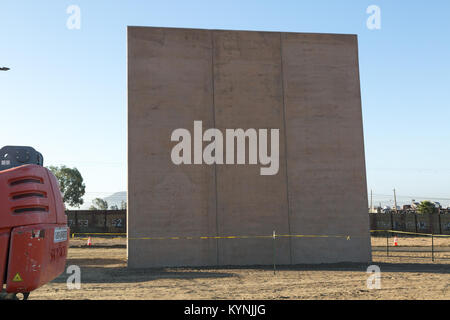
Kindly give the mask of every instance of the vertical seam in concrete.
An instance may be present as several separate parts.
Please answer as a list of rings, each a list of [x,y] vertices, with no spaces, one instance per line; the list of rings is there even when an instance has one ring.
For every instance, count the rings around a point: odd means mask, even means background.
[[[212,76],[212,101],[213,121],[213,127],[216,128],[216,123],[215,104],[214,75],[214,31],[210,31],[211,39],[211,59],[212,65],[211,63],[212,69],[211,68]],[[216,236],[219,237],[218,210],[218,202],[217,179],[217,165],[215,160],[214,165],[214,174],[215,192],[215,196],[216,228]],[[216,264],[219,265],[219,239],[216,239]]]
[[[284,95],[285,97],[284,82],[284,75],[283,60],[283,56],[282,33],[280,33],[280,52],[281,74],[282,101],[283,122],[284,128],[284,138],[285,144],[284,142],[285,152],[285,168],[286,184],[287,206],[287,211],[288,225],[289,235],[291,234],[290,217],[290,205],[288,175],[288,162],[287,137],[286,114],[285,102]],[[289,243],[290,261],[291,265],[293,263],[292,254],[292,239],[293,238],[289,237]]]

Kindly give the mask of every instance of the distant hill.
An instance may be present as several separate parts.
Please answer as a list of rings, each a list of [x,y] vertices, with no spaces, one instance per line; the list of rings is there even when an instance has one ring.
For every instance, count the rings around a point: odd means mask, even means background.
[[[122,192],[117,192],[107,197],[103,198],[108,203],[108,207],[115,205],[120,208],[120,205],[122,201],[126,202],[127,198],[127,192],[125,191],[120,191]]]

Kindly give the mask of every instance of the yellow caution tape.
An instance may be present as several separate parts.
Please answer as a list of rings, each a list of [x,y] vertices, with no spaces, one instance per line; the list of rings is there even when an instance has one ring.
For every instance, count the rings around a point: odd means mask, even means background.
[[[442,237],[450,237],[450,235],[433,234],[427,233],[421,233],[411,232],[392,230],[370,230],[370,232],[385,232],[402,234],[406,234],[417,235],[425,236]]]
[[[126,239],[131,240],[185,240],[202,239],[200,240],[209,239],[244,239],[267,238],[279,238],[284,237],[307,238],[344,238],[349,241],[351,237],[350,235],[275,235],[271,235],[263,235],[247,236],[249,235],[241,236],[201,236],[195,237],[191,236],[181,237],[126,237]],[[72,233],[72,239],[76,235],[116,235],[118,234],[95,233]],[[77,238],[83,240],[88,238]],[[124,232],[122,235],[127,236]],[[123,239],[122,237],[118,239]]]
[[[203,240],[208,239],[246,239],[269,238],[280,238],[284,237],[291,238],[344,238],[347,240],[351,240],[351,238],[359,238],[363,236],[349,235],[303,235],[297,234],[289,235],[291,234],[269,235],[258,235],[252,236],[248,235],[238,236],[190,236],[182,237],[178,236],[168,237],[126,237],[127,233],[73,233],[72,238],[76,235],[80,235],[99,236],[103,235],[112,236],[123,236],[121,237],[117,237],[112,239],[123,239],[123,237],[129,240],[192,240],[199,239]],[[425,236],[442,237],[450,237],[450,235],[443,235],[423,233],[407,232],[403,231],[389,230],[370,230],[370,232],[385,232],[403,234],[408,234]],[[82,240],[86,238],[84,238],[77,238]]]

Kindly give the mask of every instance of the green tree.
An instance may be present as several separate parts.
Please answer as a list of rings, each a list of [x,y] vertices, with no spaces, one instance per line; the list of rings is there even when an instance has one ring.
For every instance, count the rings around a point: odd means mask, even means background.
[[[122,199],[120,206],[120,209],[123,210],[127,208],[127,204],[125,200],[124,202]]]
[[[60,190],[63,196],[63,200],[66,205],[73,207],[78,207],[84,203],[83,199],[82,199],[85,193],[85,185],[83,182],[83,178],[77,168],[69,168],[64,165],[60,167],[56,166],[49,166],[48,169],[54,174],[57,179],[59,183]]]
[[[104,199],[98,198],[96,198],[92,201],[93,205],[88,209],[91,210],[107,210],[108,208],[108,203]]]
[[[417,211],[420,213],[425,214],[429,213],[428,214],[434,213],[436,210],[435,204],[429,201],[422,201],[419,205]]]
[[[110,210],[118,210],[119,209],[117,205],[115,204],[110,206]]]

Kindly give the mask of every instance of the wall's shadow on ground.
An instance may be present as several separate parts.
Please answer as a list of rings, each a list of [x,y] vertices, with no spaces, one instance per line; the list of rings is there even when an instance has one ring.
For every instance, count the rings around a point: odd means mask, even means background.
[[[378,262],[374,262],[369,264],[353,263],[318,264],[286,265],[276,265],[276,272],[291,271],[344,271],[342,272],[350,271],[367,272],[367,268],[371,265],[375,265],[379,266],[382,272],[406,272],[437,273],[450,274],[450,264],[440,264],[438,261],[434,263],[400,263]],[[245,270],[243,269],[260,270],[273,271],[274,267],[273,266],[221,266],[220,268],[214,267],[189,268],[193,270],[197,269],[206,270],[228,270],[232,269]]]
[[[215,271],[196,268],[141,268],[135,269],[127,268],[125,259],[96,258],[94,259],[71,259],[67,260],[67,266],[72,265],[76,265],[80,267],[81,275],[81,283],[131,283],[151,281],[162,279],[178,279],[189,280],[203,278],[225,278],[238,276],[230,271],[221,272],[220,270]],[[52,283],[66,283],[71,274],[63,272],[60,276],[53,280]]]
[[[178,279],[187,280],[207,278],[217,278],[240,277],[235,270],[263,271],[273,272],[273,265],[237,266],[203,267],[152,268],[139,268],[135,269],[126,267],[126,259],[100,258],[95,258],[91,259],[67,259],[67,265],[78,265],[81,270],[81,283],[131,283],[152,281],[162,279]],[[322,264],[310,265],[282,265],[276,266],[276,273],[274,276],[283,276],[284,272],[294,271],[301,272],[318,271],[325,272],[329,271],[334,272],[338,271],[347,272],[367,272],[367,267],[372,264],[380,267],[381,272],[398,272],[450,274],[450,264],[430,263],[402,263],[374,262],[370,264],[352,263]],[[64,273],[51,282],[55,283],[66,283],[70,274]]]
[[[67,259],[67,265],[77,265],[81,267],[92,267],[96,266],[101,267],[108,267],[108,265],[119,264],[126,265],[126,259],[120,258],[92,258],[88,259],[84,258],[80,259],[74,258],[69,258],[71,259]]]

